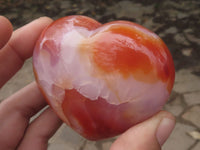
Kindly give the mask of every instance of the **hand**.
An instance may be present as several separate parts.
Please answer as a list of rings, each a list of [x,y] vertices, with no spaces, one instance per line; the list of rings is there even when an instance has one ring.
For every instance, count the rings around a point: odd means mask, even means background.
[[[35,82],[30,84],[15,94],[0,103],[0,150],[16,150],[14,149],[22,150],[46,150],[47,148],[48,139],[53,135],[60,126],[62,122],[54,113],[51,108],[47,108],[43,113],[32,122],[30,123],[30,118],[47,105],[38,88]],[[46,17],[40,18],[32,22],[17,30],[12,33],[12,26],[10,22],[4,17],[0,16],[0,88],[21,68],[23,64],[26,59],[32,56],[33,50],[35,43],[43,29],[53,21]]]
[[[131,128],[121,135],[112,145],[110,150],[161,150],[161,147],[167,139],[172,131],[175,125],[175,119],[170,113],[165,111],[161,111],[155,115],[151,118]]]

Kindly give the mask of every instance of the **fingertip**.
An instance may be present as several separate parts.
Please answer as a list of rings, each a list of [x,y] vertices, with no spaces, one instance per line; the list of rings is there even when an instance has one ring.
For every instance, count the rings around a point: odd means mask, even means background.
[[[159,118],[160,120],[164,118],[168,118],[174,121],[174,123],[176,119],[175,118],[170,112],[162,110],[163,111],[158,112],[155,116],[152,117],[155,118]]]
[[[145,150],[160,150],[162,145],[167,139],[171,133],[174,128],[175,124],[175,117],[170,113],[165,111],[161,111],[156,114],[150,118],[145,121],[138,124],[132,127],[121,135],[112,145],[110,150],[124,150],[122,149],[131,150],[136,150],[140,149]]]
[[[171,113],[167,112],[164,113],[167,115],[163,116],[163,117],[160,122],[158,126],[156,131],[156,135],[158,142],[160,145],[161,147],[164,144],[172,132],[175,126],[175,118]]]
[[[4,16],[1,16],[0,14],[0,18],[1,22],[0,23],[4,23],[7,27],[8,28],[12,31],[13,29],[11,22]]]
[[[43,16],[37,19],[42,20],[46,22],[52,22],[54,20],[52,19],[51,18],[46,16]]]
[[[7,43],[10,38],[12,34],[13,28],[11,23],[6,17],[2,16],[0,16],[0,49]]]
[[[14,32],[12,37],[11,40],[10,44],[14,46],[16,50],[20,54],[21,58],[26,59],[32,56],[33,51],[35,44],[43,30],[53,22],[53,21],[51,18],[47,17],[41,17],[37,19],[36,19],[20,28],[15,31]],[[25,41],[24,39],[29,39]]]
[[[21,30],[25,28],[30,28],[32,26],[36,27],[34,26],[40,26],[40,28],[45,28],[43,27],[47,26],[53,22],[53,19],[50,18],[46,16],[41,16],[43,17],[39,17],[39,18],[34,20],[27,24],[23,27],[18,30]]]
[[[53,22],[53,18],[52,20],[51,18],[46,16],[41,16],[43,17],[39,17],[39,18],[34,20],[26,25],[25,26],[29,25],[30,27],[30,24],[33,24],[34,26],[39,25],[44,28],[45,27],[52,23]]]

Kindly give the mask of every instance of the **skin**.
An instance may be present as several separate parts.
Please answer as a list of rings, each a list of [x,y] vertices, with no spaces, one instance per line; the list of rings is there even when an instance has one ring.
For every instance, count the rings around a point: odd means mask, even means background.
[[[33,82],[0,103],[0,147],[4,150],[33,150],[31,149],[43,150],[47,150],[48,141],[62,124],[62,122],[49,106],[36,119],[29,123],[31,117],[33,116],[47,105],[35,82]],[[21,68],[25,60],[32,56],[34,46],[42,30],[52,22],[51,18],[43,17],[38,19],[20,28],[13,32],[11,23],[4,17],[0,15],[0,88]],[[175,123],[175,119],[169,112],[161,111],[149,119],[131,128],[121,135],[111,146],[110,150],[159,150],[174,128]],[[161,121],[167,118],[168,122],[163,125]]]

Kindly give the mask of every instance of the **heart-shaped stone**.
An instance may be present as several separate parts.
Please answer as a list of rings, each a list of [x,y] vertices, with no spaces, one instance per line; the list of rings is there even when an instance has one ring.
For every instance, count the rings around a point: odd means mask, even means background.
[[[43,32],[36,44],[33,56],[33,64],[36,80],[41,90],[47,101],[63,121],[83,136],[91,140],[97,140],[114,136],[123,132],[132,126],[143,121],[162,109],[170,94],[173,86],[175,73],[173,61],[168,49],[162,40],[154,33],[135,23],[124,21],[114,21],[103,25],[96,21],[90,18],[82,16],[68,16],[55,21],[48,27]]]

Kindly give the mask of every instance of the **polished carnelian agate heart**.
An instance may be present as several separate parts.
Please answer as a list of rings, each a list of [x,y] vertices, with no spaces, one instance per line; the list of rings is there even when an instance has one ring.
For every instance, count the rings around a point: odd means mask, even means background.
[[[93,19],[83,16],[68,16],[55,21],[43,31],[35,47],[33,57],[33,64],[36,80],[41,90],[47,101],[54,110],[63,121],[80,134],[86,138],[92,140],[98,140],[118,135],[134,125],[145,120],[161,110],[169,97],[173,86],[175,73],[173,61],[168,49],[162,40],[155,34],[141,26],[135,23],[124,21],[114,21],[103,25]]]

